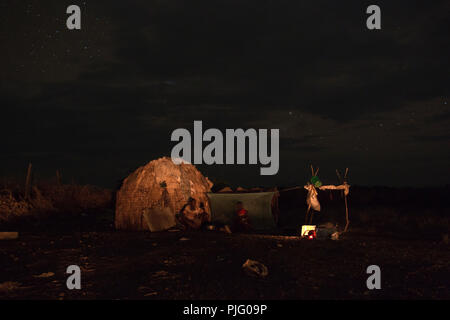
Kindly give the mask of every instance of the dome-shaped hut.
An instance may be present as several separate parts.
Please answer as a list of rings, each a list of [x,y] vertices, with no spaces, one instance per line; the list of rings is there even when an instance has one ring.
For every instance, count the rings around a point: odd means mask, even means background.
[[[154,231],[166,229],[175,224],[175,215],[187,201],[191,197],[195,198],[198,203],[204,203],[206,212],[210,215],[210,208],[206,193],[210,191],[213,184],[208,178],[204,177],[194,165],[186,163],[174,164],[171,158],[164,157],[159,159],[151,161],[147,165],[140,167],[126,178],[116,196],[115,225],[116,229],[137,230],[149,230]]]

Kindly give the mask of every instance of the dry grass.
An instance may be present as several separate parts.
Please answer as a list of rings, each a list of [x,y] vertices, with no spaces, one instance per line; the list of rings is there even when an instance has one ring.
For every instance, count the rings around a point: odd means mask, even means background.
[[[87,185],[62,185],[42,184],[39,188],[45,198],[50,200],[55,208],[59,211],[77,212],[100,208],[110,207],[112,204],[113,194],[111,190],[103,189],[95,186]]]
[[[33,187],[29,198],[25,200],[25,193],[23,189],[20,185],[11,183],[0,190],[0,224],[31,217],[36,218],[42,218],[51,216],[55,214],[79,213],[92,210],[112,207],[113,197],[112,191],[88,185],[60,185],[43,182]]]

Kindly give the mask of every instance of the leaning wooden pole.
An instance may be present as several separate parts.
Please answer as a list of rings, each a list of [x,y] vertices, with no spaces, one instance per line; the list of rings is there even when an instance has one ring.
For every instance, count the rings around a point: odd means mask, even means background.
[[[311,205],[308,205],[305,217],[305,224],[309,223],[308,222],[308,219],[311,208]]]
[[[314,210],[312,210],[310,216],[309,225],[312,225],[313,220]]]
[[[27,171],[27,173],[25,185],[25,199],[29,199],[31,190],[31,181],[32,167],[32,163],[29,163]]]
[[[57,170],[56,171],[56,182],[58,186],[62,184],[61,174],[59,169]]]
[[[346,232],[348,228],[349,224],[348,206],[347,201],[347,195],[344,194],[345,207],[346,211],[346,224],[344,230],[344,232]]]
[[[346,225],[344,231],[345,232],[347,231],[349,223],[348,210],[347,195],[344,191],[344,196],[346,211]],[[344,178],[344,182],[347,186],[347,178],[349,170],[348,166],[345,171]]]

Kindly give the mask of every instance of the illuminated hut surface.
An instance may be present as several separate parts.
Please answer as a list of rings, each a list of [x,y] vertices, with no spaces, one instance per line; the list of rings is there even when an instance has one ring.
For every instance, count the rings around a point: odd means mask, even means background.
[[[147,165],[140,167],[126,178],[116,196],[115,226],[117,229],[138,230],[149,230],[154,231],[166,229],[175,223],[175,215],[187,201],[189,197],[195,198],[198,204],[203,202],[205,206],[205,210],[210,214],[210,209],[206,193],[210,191],[213,184],[208,178],[203,176],[201,173],[194,165],[185,163],[175,165],[169,157],[164,157],[159,159],[151,161]]]

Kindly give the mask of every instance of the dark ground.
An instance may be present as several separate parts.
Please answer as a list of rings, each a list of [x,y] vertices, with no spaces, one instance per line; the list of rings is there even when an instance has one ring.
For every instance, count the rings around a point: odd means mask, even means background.
[[[337,241],[327,240],[301,240],[296,237],[247,234],[226,234],[214,231],[149,233],[116,231],[113,227],[114,206],[90,189],[87,194],[103,201],[86,202],[86,195],[64,189],[64,193],[56,192],[54,198],[62,203],[53,202],[58,210],[50,215],[34,214],[0,225],[0,231],[20,231],[18,240],[0,240],[0,299],[270,299],[450,299],[450,255],[448,239],[450,207],[447,200],[450,187],[430,189],[405,189],[353,187],[349,200],[351,222],[349,231]],[[296,234],[290,227],[302,225],[304,217],[305,193],[302,189],[282,193],[279,200],[280,214],[279,224],[285,234]],[[316,216],[316,223],[334,221],[341,229],[345,222],[342,196],[323,193],[318,194],[324,210]],[[269,276],[264,279],[251,278],[242,271],[242,265],[247,259],[258,260],[269,268]],[[66,267],[74,264],[80,266],[82,271],[82,290],[68,290],[66,286]],[[381,290],[368,290],[366,268],[373,264],[381,267]],[[92,209],[81,209],[89,203]],[[48,197],[54,193],[42,193]]]
[[[300,240],[295,237],[235,234],[226,234],[212,231],[192,232],[165,232],[159,233],[114,231],[110,226],[95,230],[88,225],[78,225],[75,229],[45,225],[21,232],[18,240],[0,241],[0,283],[11,282],[8,288],[0,289],[0,299],[450,299],[450,252],[446,243],[439,238],[405,237],[395,234],[367,233],[360,229],[351,229],[340,241],[322,240]],[[263,263],[269,268],[269,276],[264,279],[251,278],[243,272],[241,266],[249,258]],[[66,287],[66,267],[74,263],[82,268],[82,289],[69,291]],[[366,267],[372,264],[380,265],[382,289],[369,291],[366,286]],[[49,271],[55,274],[49,277],[36,277]]]

